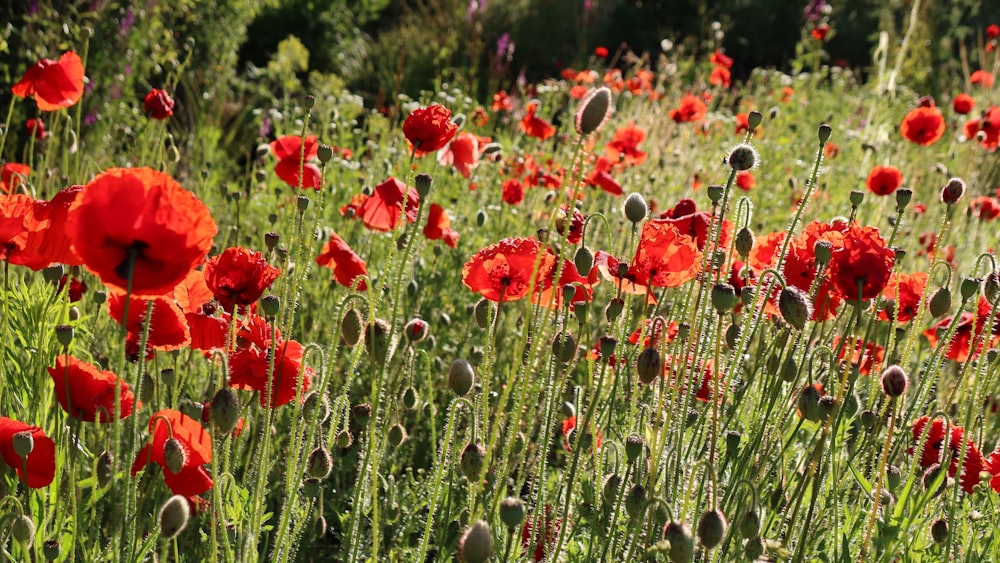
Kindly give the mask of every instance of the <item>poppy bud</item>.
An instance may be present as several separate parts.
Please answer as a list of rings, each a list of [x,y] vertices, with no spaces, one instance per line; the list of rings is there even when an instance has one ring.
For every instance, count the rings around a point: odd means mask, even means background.
[[[307,462],[307,474],[314,478],[324,479],[329,475],[332,469],[333,460],[329,451],[322,447],[316,447],[309,455]]]
[[[421,173],[417,175],[414,180],[415,184],[415,188],[422,199],[427,197],[433,184],[433,178],[428,174]]]
[[[734,287],[727,283],[716,283],[711,290],[711,301],[718,314],[722,315],[736,306],[736,296]]]
[[[365,427],[369,424],[372,408],[371,404],[365,403],[360,403],[362,404],[357,404],[352,407],[351,413],[356,422],[359,427]]]
[[[620,315],[624,308],[624,300],[620,298],[613,298],[608,304],[605,309],[605,314],[608,321],[610,323],[614,322]]]
[[[718,204],[724,194],[724,187],[720,185],[711,185],[707,187],[707,193],[713,205]]]
[[[163,448],[164,461],[167,469],[173,474],[178,474],[182,470],[187,458],[186,452],[183,446],[179,440],[175,438],[171,438],[165,441]]]
[[[486,329],[490,325],[491,307],[490,303],[487,299],[483,298],[475,305],[474,315],[477,326],[482,329]]]
[[[818,406],[819,410],[819,421],[825,421],[831,414],[836,403],[835,397],[828,395],[823,395],[819,400]]]
[[[477,226],[481,227],[485,225],[488,219],[488,214],[483,210],[481,209],[477,211],[476,218],[476,222]]]
[[[821,416],[819,409],[820,392],[814,386],[810,385],[806,385],[800,392],[796,403],[799,411],[806,420],[814,421],[818,421]]]
[[[750,144],[739,144],[728,154],[727,161],[729,166],[738,171],[744,171],[752,169],[757,163],[759,157],[756,150]]]
[[[753,231],[747,227],[743,227],[737,232],[734,243],[735,248],[739,255],[746,258],[754,246],[755,238]]]
[[[485,356],[485,352],[482,346],[473,346],[469,354],[469,361],[472,366],[477,367],[481,365],[483,360]]]
[[[55,561],[60,557],[61,551],[60,542],[54,538],[46,540],[43,544],[43,555],[46,561]]]
[[[573,403],[568,401],[564,401],[561,406],[561,411],[563,415],[567,418],[576,417],[576,409]]]
[[[738,454],[742,436],[740,432],[736,431],[727,431],[725,435],[726,448],[727,450],[727,455],[734,457]]]
[[[942,475],[943,471],[940,463],[935,463],[926,469],[922,477],[922,484],[925,491],[929,490]],[[935,496],[944,491],[948,483],[947,475],[944,475],[939,485],[934,491],[932,496]]]
[[[982,284],[982,280],[968,277],[964,277],[960,284],[960,294],[964,302],[972,298],[979,290]]]
[[[521,525],[526,515],[526,511],[524,503],[520,498],[514,497],[508,497],[501,500],[499,511],[501,521],[507,526],[508,530],[512,532]]]
[[[625,499],[625,505],[626,511],[631,518],[636,519],[641,519],[649,502],[647,490],[642,486],[637,484],[631,487]]]
[[[55,331],[58,342],[64,347],[68,347],[74,338],[74,328],[69,325],[56,325]]]
[[[341,321],[341,339],[344,344],[350,347],[355,346],[360,340],[362,329],[362,321],[360,313],[356,309],[352,308],[346,311]]]
[[[405,408],[410,410],[414,410],[417,406],[419,399],[419,395],[417,391],[414,387],[410,386],[405,389],[402,396],[402,402]]]
[[[623,206],[625,216],[631,223],[636,224],[645,219],[648,212],[648,206],[643,196],[639,193],[633,191],[626,199]]]
[[[994,305],[1000,297],[1000,274],[994,271],[987,274],[983,284],[983,288],[984,294],[988,302]]]
[[[626,456],[630,464],[633,463],[642,455],[644,448],[644,441],[642,437],[637,435],[630,435],[626,438],[625,447]]]
[[[305,213],[308,209],[311,202],[310,198],[303,196],[297,196],[296,201],[297,210],[301,213]]]
[[[470,442],[464,449],[461,455],[459,467],[462,474],[471,481],[477,480],[482,473],[485,465],[486,450],[483,446]]]
[[[905,372],[900,366],[893,364],[886,368],[882,373],[880,379],[880,383],[882,391],[887,397],[893,398],[898,397],[904,394],[908,386],[908,378]]]
[[[451,364],[448,375],[448,384],[451,390],[458,396],[465,396],[471,389],[474,383],[474,372],[472,367],[469,362],[463,359],[457,359]]]
[[[740,534],[745,538],[749,539],[758,536],[760,531],[760,518],[757,512],[753,510],[747,510],[740,518],[738,526]]]
[[[900,187],[902,188],[897,189],[895,193],[897,209],[901,211],[907,207],[910,202],[912,198],[912,189],[904,187]]]
[[[24,460],[34,449],[34,441],[32,433],[28,431],[23,431],[13,434],[12,441],[12,446],[15,453]]]
[[[577,250],[574,256],[574,265],[576,266],[577,270],[580,275],[587,275],[593,267],[594,261],[594,254],[586,247],[581,245]]]
[[[589,309],[589,304],[585,301],[578,301],[573,303],[573,311],[574,315],[577,319],[580,324],[585,324],[587,320],[587,313]]]
[[[694,426],[697,422],[699,418],[699,414],[697,410],[692,408],[687,411],[685,419],[685,426],[690,427]]]
[[[389,336],[390,328],[388,322],[381,319],[377,319],[373,322],[369,322],[365,332],[365,344],[366,350],[371,357],[378,361],[384,361],[389,347]]]
[[[853,208],[860,206],[864,199],[864,192],[859,190],[851,190],[849,197],[849,200]]]
[[[737,323],[732,323],[727,329],[724,336],[726,344],[731,350],[736,348],[741,337],[742,331],[741,325]]]
[[[158,517],[159,524],[162,536],[166,540],[170,540],[177,536],[187,526],[190,516],[190,512],[189,501],[183,495],[173,495],[164,503],[160,509]]]
[[[488,156],[496,154],[502,152],[502,145],[497,142],[490,142],[485,145],[482,152],[484,156]]]
[[[821,144],[825,144],[830,138],[832,134],[832,129],[830,125],[824,123],[819,126],[818,131],[818,137]]]
[[[794,381],[798,375],[798,367],[794,357],[795,356],[789,355],[781,365],[780,376],[782,380],[789,383]]]
[[[15,516],[11,528],[11,532],[14,539],[18,542],[24,545],[31,545],[36,531],[35,525],[29,516],[25,515]]]
[[[303,107],[308,110],[312,109],[315,104],[315,96],[311,95],[305,95],[303,99]]]
[[[930,530],[933,541],[938,544],[943,544],[949,538],[949,526],[948,521],[944,518],[939,518],[931,524]]]
[[[901,481],[901,471],[899,467],[892,465],[888,465],[886,468],[886,479],[889,491],[895,491],[898,487]]]
[[[324,516],[320,516],[316,518],[313,524],[313,532],[317,538],[322,538],[326,535],[327,531],[327,522]]]
[[[755,130],[760,124],[762,122],[763,116],[761,112],[755,110],[750,112],[747,117],[748,129],[751,131]]]
[[[948,287],[941,286],[935,291],[930,298],[928,304],[928,309],[933,318],[939,317],[945,314],[950,310],[952,301],[951,297],[951,293]]]
[[[107,487],[111,481],[113,476],[114,456],[109,452],[104,450],[100,455],[97,461],[96,470],[96,476],[98,484],[101,488]]]
[[[727,532],[728,526],[727,520],[722,512],[718,510],[709,510],[702,514],[698,521],[697,530],[697,535],[701,544],[707,549],[712,549],[720,544],[724,538]]]
[[[320,144],[317,148],[317,159],[323,164],[328,163],[332,158],[334,153],[332,147],[326,144]]]
[[[803,329],[806,323],[811,317],[813,313],[813,307],[808,294],[794,286],[788,286],[781,290],[779,296],[779,311],[785,321],[790,325],[799,330]]]
[[[301,492],[305,497],[313,499],[318,497],[322,488],[322,484],[320,480],[315,478],[308,478],[302,481]]]
[[[140,401],[144,403],[148,403],[152,401],[154,395],[155,385],[153,378],[147,373],[143,373],[141,380],[140,392],[139,393]]]
[[[560,332],[553,338],[552,345],[552,352],[554,357],[561,363],[568,363],[575,357],[577,348],[577,343],[574,337],[570,334],[566,332]]]
[[[748,307],[752,305],[755,297],[755,290],[754,286],[747,285],[740,289],[740,299],[743,305]]]
[[[232,432],[238,422],[240,410],[240,402],[236,393],[230,387],[223,387],[218,390],[213,397],[210,403],[210,417],[213,425],[217,428],[219,432],[224,434]]]
[[[605,503],[609,505],[614,505],[617,501],[621,489],[622,481],[621,475],[616,474],[610,474],[605,480],[602,489],[602,497]]]
[[[651,384],[663,373],[663,361],[660,353],[655,347],[645,347],[636,360],[636,366],[639,379],[643,384]]]
[[[318,414],[318,418],[321,422],[325,422],[329,415],[330,411],[330,405],[328,397],[324,394],[322,395],[317,391],[311,391],[305,395],[302,401],[302,416],[305,418],[311,418],[314,414]]]
[[[663,539],[669,542],[670,546],[668,554],[670,561],[674,563],[689,563],[693,560],[694,552],[694,544],[690,529],[684,524],[673,521],[665,524],[662,535]]]
[[[342,449],[346,449],[350,447],[353,443],[354,439],[352,434],[347,430],[340,430],[335,437],[335,442],[336,446]]]
[[[64,274],[64,269],[62,264],[56,264],[42,269],[43,278],[46,282],[54,284],[60,281]]]
[[[958,202],[962,197],[966,188],[965,182],[959,178],[951,178],[941,191],[941,201],[948,205],[952,205]]]
[[[388,437],[389,444],[393,447],[398,447],[406,441],[408,437],[407,429],[402,425],[398,423],[389,428]]]
[[[764,554],[765,546],[763,539],[759,537],[752,537],[754,538],[747,539],[743,547],[743,554],[747,561],[756,561]]]
[[[493,537],[488,525],[484,520],[479,520],[471,526],[467,528],[459,540],[458,547],[459,559],[465,563],[485,563],[494,555]]]
[[[425,339],[429,333],[427,321],[417,318],[413,318],[404,327],[404,333],[410,343],[417,343]]]
[[[577,133],[584,136],[599,131],[606,123],[614,110],[611,91],[606,85],[589,91],[581,101],[574,117],[575,127]]]

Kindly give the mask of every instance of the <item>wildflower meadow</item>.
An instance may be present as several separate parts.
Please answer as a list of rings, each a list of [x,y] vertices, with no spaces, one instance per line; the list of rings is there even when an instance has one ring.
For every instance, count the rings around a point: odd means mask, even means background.
[[[722,13],[648,46],[639,34],[603,44],[587,34],[624,13],[623,1],[563,2],[577,32],[547,59],[534,26],[563,23],[538,14],[551,3],[331,1],[332,10],[301,2],[29,2],[0,33],[0,259],[0,561],[140,562],[431,561],[820,561],[825,562],[1000,561],[1000,264],[996,255],[1000,209],[1000,26],[954,3],[950,11],[922,0],[879,3],[861,60],[837,60],[837,37],[862,25],[843,1],[793,1],[797,27],[773,31],[793,34],[783,59],[763,65],[727,40],[740,23]],[[281,31],[296,10],[299,35]],[[404,23],[389,30],[376,24],[391,16]]]

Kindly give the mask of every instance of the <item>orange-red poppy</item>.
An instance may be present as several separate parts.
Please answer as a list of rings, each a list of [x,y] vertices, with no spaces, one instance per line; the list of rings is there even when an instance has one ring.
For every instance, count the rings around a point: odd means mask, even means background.
[[[756,180],[752,172],[747,170],[737,172],[736,181],[736,186],[745,191],[748,191],[756,186]]]
[[[357,210],[365,226],[369,229],[377,231],[389,231],[394,230],[399,226],[400,216],[404,211],[405,203],[405,219],[412,224],[416,219],[420,198],[415,188],[406,186],[403,182],[392,176],[375,187],[371,196],[366,199]]]
[[[924,292],[928,277],[927,272],[905,273],[893,273],[883,293],[883,298],[894,300],[893,313],[893,318],[896,322],[905,323],[915,318],[919,304]],[[880,320],[891,320],[886,310],[881,310],[878,314]],[[898,295],[896,289],[897,283],[899,288]]]
[[[52,483],[55,473],[55,445],[52,439],[47,436],[41,428],[6,417],[0,416],[0,454],[7,466],[14,468],[20,479],[30,488],[44,488]],[[34,447],[26,459],[22,459],[15,450],[13,444],[14,435],[23,432],[30,433],[33,439]]]
[[[29,134],[39,140],[44,139],[47,133],[44,122],[41,118],[29,118],[25,123],[25,128]]]
[[[339,235],[332,233],[330,239],[323,247],[320,254],[316,259],[316,263],[320,266],[329,268],[333,273],[334,280],[346,287],[353,288],[356,280],[360,277],[368,275],[365,261],[361,259]],[[358,285],[359,291],[366,291],[367,285],[363,278]]]
[[[122,291],[130,290],[133,296],[149,298],[167,294],[204,260],[211,247],[217,229],[208,207],[169,176],[149,168],[118,169],[112,168],[99,175],[83,189],[70,208],[66,222],[66,229],[74,250],[88,269],[100,277],[105,284]]]
[[[972,72],[969,79],[971,84],[988,88],[992,87],[994,83],[994,76],[990,72],[983,70],[979,70]]]
[[[892,166],[874,166],[866,179],[866,186],[868,190],[877,195],[887,195],[891,194],[902,185],[902,172],[898,169]]]
[[[587,185],[591,186],[595,186],[610,194],[618,196],[624,193],[621,184],[610,174],[613,164],[609,158],[602,156],[596,159],[593,171],[587,176],[586,181]]]
[[[854,349],[851,353],[849,358],[851,365],[857,367],[859,374],[867,376],[871,375],[872,369],[876,366],[881,365],[884,358],[884,347],[872,342],[865,342],[859,339],[854,341]],[[834,336],[832,343],[832,347],[839,350],[839,359],[843,360],[847,359],[847,352],[846,347],[840,345],[842,338],[839,336]]]
[[[1000,144],[1000,106],[991,106],[983,112],[982,118],[967,121],[964,125],[964,133],[967,138],[976,140],[985,148],[992,151],[996,149]]]
[[[730,57],[726,55],[720,50],[716,49],[710,56],[709,61],[714,65],[723,67],[729,69],[733,66],[734,60]]]
[[[438,204],[432,203],[429,208],[428,219],[423,231],[425,237],[430,240],[443,240],[450,248],[456,248],[459,237],[459,233],[451,228],[451,221],[447,212]]]
[[[863,227],[853,222],[844,233],[844,245],[833,250],[831,264],[833,272],[831,276],[837,290],[842,298],[851,301],[873,299],[881,294],[888,282],[895,259],[895,252],[887,246],[878,229],[874,227]]]
[[[165,91],[161,89],[151,89],[144,98],[144,108],[146,113],[151,119],[162,120],[172,116],[175,103],[171,96]]]
[[[993,220],[1000,215],[1000,201],[996,197],[988,196],[980,196],[971,200],[969,206],[970,212],[973,216],[983,220]]]
[[[412,145],[415,150],[423,152],[435,151],[445,146],[455,135],[459,127],[451,121],[452,114],[450,110],[438,104],[434,104],[428,107],[416,109],[404,120],[403,127],[404,136]]]
[[[687,95],[680,99],[679,107],[669,110],[669,116],[675,123],[696,122],[701,121],[707,115],[707,106],[699,97],[692,95]]]
[[[527,104],[525,116],[521,120],[519,125],[521,130],[529,136],[537,138],[544,141],[555,135],[556,129],[552,124],[540,118],[535,115],[539,104],[536,100]]]
[[[161,466],[164,482],[173,493],[188,497],[194,497],[211,489],[213,485],[212,478],[203,466],[212,462],[212,437],[198,421],[177,410],[163,409],[154,414],[149,423],[151,442],[140,449],[130,470],[133,477],[149,463],[155,463]],[[184,453],[182,469],[175,474],[168,468],[165,458],[165,443],[172,438],[179,442]]]
[[[176,350],[189,344],[190,340],[190,330],[183,312],[173,300],[162,297],[157,297],[152,300],[153,308],[146,353],[147,358],[153,350],[168,351]],[[123,293],[111,292],[108,297],[108,310],[111,317],[121,325],[125,326],[127,333],[126,346],[132,356],[137,358],[139,345],[144,323],[146,322],[147,304],[145,299],[133,296],[128,299],[128,321],[123,321],[126,300]]]
[[[922,106],[913,109],[905,116],[900,126],[900,134],[906,139],[914,143],[924,146],[932,145],[943,136],[946,126],[945,121],[939,109],[933,106]]]
[[[82,259],[73,251],[70,239],[66,231],[66,221],[70,207],[79,193],[83,190],[83,186],[71,186],[60,191],[49,201],[34,201],[34,218],[40,222],[48,222],[48,227],[30,230],[25,250],[15,262],[37,271],[54,263],[74,266],[82,265]]]
[[[499,112],[509,112],[513,111],[513,101],[507,92],[503,90],[494,93],[491,106],[492,111]]]
[[[812,38],[818,41],[823,41],[830,32],[830,25],[822,23],[813,28],[810,34]]]
[[[82,421],[107,423],[113,421],[115,410],[115,394],[120,395],[120,418],[125,418],[133,414],[136,400],[127,383],[112,372],[99,369],[98,367],[71,356],[58,355],[55,366],[47,369],[53,381],[56,398],[64,410],[72,417]]]
[[[0,168],[0,192],[9,194],[14,193],[24,178],[27,178],[31,173],[31,167],[25,164],[8,162],[3,164],[2,168]]]
[[[280,274],[281,270],[269,264],[262,254],[240,247],[226,248],[220,255],[207,260],[204,271],[204,280],[213,295],[226,311],[231,312],[238,306],[242,309],[258,300]]]
[[[606,146],[606,155],[611,164],[621,166],[635,166],[645,161],[648,155],[639,149],[638,145],[646,139],[646,132],[630,123],[629,126],[616,130],[612,139]]]
[[[949,425],[947,439],[945,435],[945,423],[943,419],[936,418],[932,421],[926,416],[922,416],[913,422],[912,433],[914,446],[909,449],[909,453],[913,454],[929,421],[931,426],[927,431],[927,435],[919,456],[919,466],[926,468],[944,461],[942,449],[948,447],[950,459],[948,473],[949,477],[955,477],[963,441],[965,441],[966,451],[960,483],[965,492],[972,494],[974,486],[980,482],[980,472],[989,469],[988,464],[972,440],[965,440],[965,429],[957,425]]]
[[[479,140],[477,136],[468,132],[461,132],[452,141],[438,151],[437,157],[438,163],[444,166],[452,166],[465,178],[470,178],[473,170],[478,166],[480,158]]]
[[[551,253],[543,251],[541,243],[537,239],[521,237],[513,237],[502,240],[476,252],[463,267],[462,272],[463,283],[472,291],[482,294],[485,299],[498,302],[516,301],[528,295],[536,263],[539,263],[536,280],[543,280],[556,261]]]
[[[955,112],[962,115],[968,114],[973,108],[975,104],[975,100],[967,94],[963,93],[959,93],[953,100],[952,105]]]
[[[272,153],[277,157],[279,161],[275,168],[275,172],[279,178],[291,187],[311,188],[317,190],[321,188],[322,173],[319,167],[313,162],[317,157],[319,145],[316,136],[306,136],[303,142],[302,136],[288,135],[279,138],[270,143]]]
[[[253,390],[259,392],[260,406],[273,408],[284,405],[307,392],[315,373],[313,369],[302,365],[306,349],[297,341],[283,339],[278,331],[274,331],[264,318],[257,315],[252,315],[244,321],[237,335],[238,348],[229,355],[229,386],[238,389]],[[272,363],[270,355],[272,346],[274,347],[273,374],[269,379],[269,373]],[[267,401],[269,392],[271,402]]]
[[[508,179],[503,182],[501,190],[503,201],[509,205],[516,205],[524,201],[525,191],[522,182],[516,179]]]
[[[58,61],[43,59],[27,70],[18,83],[13,86],[11,90],[14,95],[23,98],[33,96],[39,109],[43,111],[53,111],[75,105],[84,93],[84,68],[80,58],[73,50],[63,54]]]
[[[35,214],[35,202],[31,197],[21,194],[13,195],[0,195],[0,259],[13,264],[32,264],[36,259],[28,247],[29,239],[33,233],[37,233],[48,227],[49,221],[39,221]]]
[[[673,207],[659,214],[654,220],[660,222],[664,222],[674,225],[680,232],[695,239],[699,250],[704,251],[713,227],[713,218],[711,213],[697,210],[694,200],[686,198],[681,200]],[[728,248],[734,229],[733,224],[727,220],[723,220],[721,229],[719,247]]]
[[[630,280],[640,284],[661,288],[677,287],[694,278],[700,269],[702,254],[694,238],[679,231],[675,225],[665,221],[649,221],[643,224],[638,245],[627,275]]]
[[[727,88],[731,86],[731,71],[727,68],[720,65],[715,65],[710,73],[708,82],[713,85]]]
[[[991,308],[985,297],[981,295],[975,313],[967,311],[961,313],[958,317],[950,316],[944,318],[922,333],[933,348],[938,346],[940,335],[944,334],[950,327],[952,323],[958,322],[950,342],[946,343],[944,357],[960,363],[966,361],[970,356],[975,357],[979,356],[985,347],[993,346],[1000,339],[997,335],[999,331],[996,322],[987,335],[983,335]],[[973,341],[978,341],[978,346],[973,350]]]

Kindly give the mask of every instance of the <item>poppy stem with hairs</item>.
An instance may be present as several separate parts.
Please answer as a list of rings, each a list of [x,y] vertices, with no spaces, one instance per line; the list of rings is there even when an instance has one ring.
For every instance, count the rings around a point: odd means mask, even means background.
[[[126,342],[128,334],[128,315],[134,277],[135,264],[140,250],[133,245],[128,251],[126,259],[127,270],[126,275],[126,294],[124,300],[122,323],[120,334],[123,348],[122,363],[122,373],[127,373],[128,359]],[[121,400],[123,380],[119,377],[115,385],[114,400],[114,411],[112,415],[114,457],[112,459],[113,468],[112,475],[112,487],[119,483],[118,475],[118,468],[121,462],[122,457],[121,441],[122,437]],[[119,513],[122,518],[121,523],[122,527],[128,526],[128,516],[130,508],[128,505],[129,495],[126,494],[126,505],[125,510]],[[116,545],[120,542],[123,534],[116,534],[114,541]],[[127,548],[131,551],[131,545]],[[138,418],[134,412],[133,416]]]
[[[0,131],[0,155],[2,155],[8,137],[10,132],[10,125],[12,118],[15,103],[18,98],[12,95],[11,100],[5,120],[2,131]]]

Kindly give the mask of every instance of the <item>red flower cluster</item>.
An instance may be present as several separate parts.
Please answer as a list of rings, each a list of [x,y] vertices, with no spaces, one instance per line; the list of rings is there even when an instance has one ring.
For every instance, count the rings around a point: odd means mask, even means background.
[[[830,275],[841,298],[852,301],[873,299],[881,294],[888,282],[895,258],[895,252],[887,246],[878,229],[873,227],[862,227],[853,222],[843,233],[843,245],[834,249]]]
[[[680,105],[676,108],[669,110],[669,116],[675,123],[698,122],[704,119],[707,113],[707,106],[699,97],[692,95],[686,95],[680,101]]]
[[[920,451],[918,464],[925,469],[948,460],[948,476],[954,478],[957,472],[959,459],[964,441],[965,455],[961,476],[959,481],[964,491],[971,494],[975,485],[980,482],[980,473],[986,471],[994,475],[993,481],[997,481],[998,472],[983,456],[971,439],[965,440],[965,429],[957,425],[950,425],[946,436],[944,419],[936,418],[932,421],[926,416],[922,416],[913,422],[912,429],[914,447],[909,449],[909,453],[913,454],[917,446],[923,445]],[[926,428],[927,435],[921,443],[921,437]],[[931,428],[927,429],[928,422]],[[943,451],[947,447],[947,453]]]
[[[954,323],[958,322],[951,340],[946,349],[945,357],[958,362],[965,362],[970,356],[977,357],[985,347],[994,346],[1000,339],[1000,328],[994,324],[989,333],[985,335],[986,321],[992,309],[984,296],[980,296],[976,312],[962,312],[959,317],[949,316],[942,319],[923,333],[932,347],[937,347],[941,335]],[[973,341],[979,342],[973,351]]]
[[[716,50],[710,57],[710,62],[714,65],[709,77],[709,83],[716,86],[720,86],[728,88],[731,84],[731,68],[733,64],[733,59],[723,54],[720,50]]]
[[[479,251],[463,266],[462,273],[463,283],[474,292],[482,294],[484,298],[497,302],[506,302],[519,300],[527,296],[532,283],[532,274],[536,272],[536,262],[538,262],[537,275],[534,279],[537,287],[555,265],[555,256],[544,249],[539,241],[532,238],[514,237],[504,239]]]
[[[919,304],[924,292],[928,277],[927,272],[917,272],[912,274],[902,273],[893,273],[882,295],[887,300],[891,300],[893,304],[892,308],[893,318],[885,310],[879,311],[878,315],[880,320],[894,320],[899,323],[905,323],[915,318]],[[897,283],[899,288],[898,295],[896,289]]]
[[[996,150],[1000,143],[1000,106],[990,106],[983,113],[980,119],[967,120],[963,128],[964,133],[967,138],[977,140],[983,148],[992,151]]]
[[[257,315],[251,315],[243,321],[237,335],[238,348],[229,355],[229,387],[258,391],[261,406],[274,408],[286,404],[295,399],[297,395],[303,395],[310,388],[314,370],[303,365],[304,347],[297,341],[283,339],[279,331],[273,328],[264,318]],[[269,379],[270,357],[272,346],[274,347],[274,370]]]

